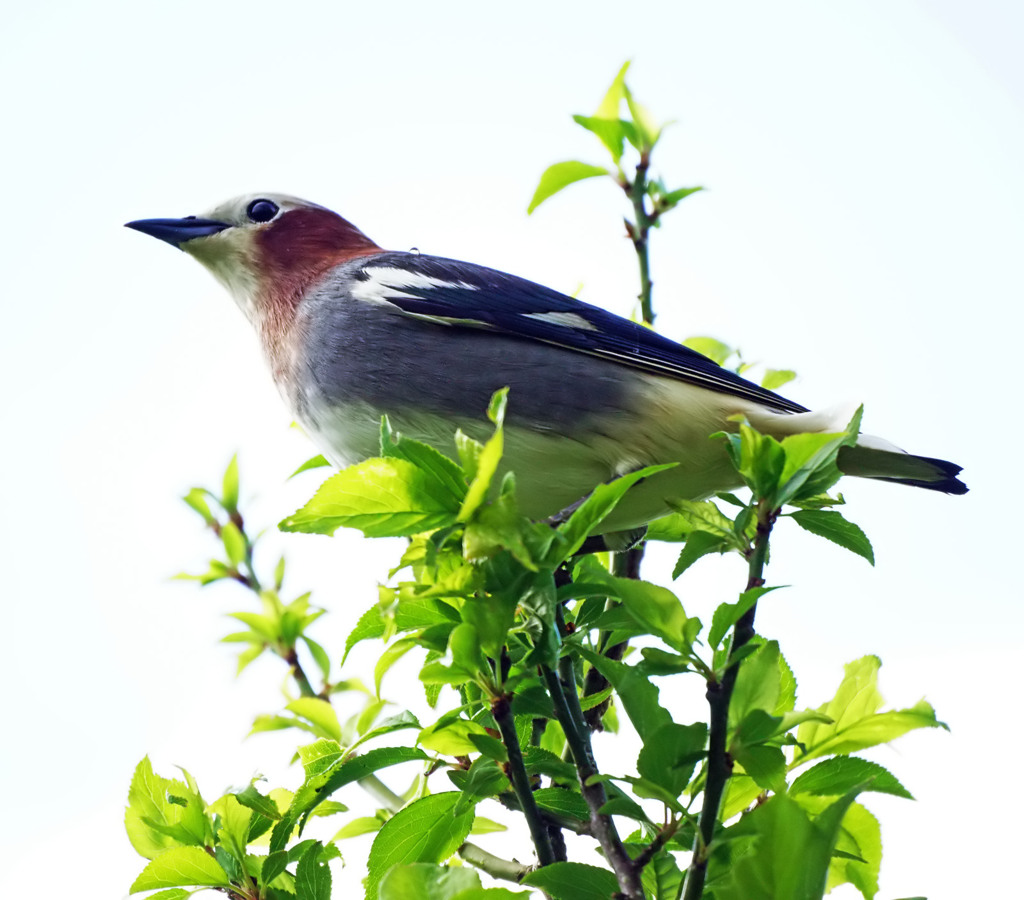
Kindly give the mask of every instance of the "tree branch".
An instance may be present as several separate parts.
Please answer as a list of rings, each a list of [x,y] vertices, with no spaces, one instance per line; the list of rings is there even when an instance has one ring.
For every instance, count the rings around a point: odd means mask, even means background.
[[[589,780],[599,774],[578,697],[571,659],[567,657],[559,667],[558,673],[546,666],[541,667],[551,695],[556,715],[564,731],[576,768],[582,795],[588,806],[591,832],[598,841],[617,878],[621,892],[627,900],[645,900],[638,871],[623,845],[610,815],[600,812],[608,799],[602,782]]]
[[[720,681],[708,681],[707,695],[710,709],[708,758],[703,802],[691,859],[681,900],[698,900],[702,896],[710,849],[725,788],[732,772],[733,762],[728,752],[728,712],[740,665],[734,658],[737,652],[754,637],[756,602],[737,622],[733,630],[726,669]],[[770,534],[778,513],[765,500],[759,500],[756,509],[757,523],[754,543],[747,553],[748,563],[747,591],[764,585],[763,573],[767,558]]]
[[[544,821],[535,799],[523,759],[508,696],[500,696],[491,704],[491,712],[509,756],[506,771],[527,822],[537,854],[539,865],[546,866],[556,861],[556,855],[550,839],[548,824]]]
[[[458,848],[457,853],[463,860],[491,876],[498,879],[520,883],[524,877],[532,871],[534,867],[521,864],[515,860],[506,860],[494,855],[474,844],[467,842]]]

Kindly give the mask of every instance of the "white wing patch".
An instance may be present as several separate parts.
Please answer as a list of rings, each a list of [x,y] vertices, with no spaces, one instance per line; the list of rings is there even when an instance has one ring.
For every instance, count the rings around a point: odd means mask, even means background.
[[[353,286],[352,293],[358,300],[374,303],[388,303],[394,299],[417,299],[414,294],[407,293],[404,289],[427,290],[442,288],[466,290],[478,290],[477,286],[463,282],[454,282],[407,270],[391,267],[368,267],[363,270],[368,277],[364,280],[357,280]]]
[[[533,313],[524,314],[524,318],[529,318],[563,327],[581,330],[598,331],[597,327],[585,318],[577,313],[560,311],[553,311],[549,312]]]

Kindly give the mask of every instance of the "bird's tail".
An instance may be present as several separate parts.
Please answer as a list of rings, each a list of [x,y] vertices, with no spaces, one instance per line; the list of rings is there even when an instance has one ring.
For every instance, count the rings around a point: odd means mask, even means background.
[[[951,462],[939,459],[909,454],[882,440],[861,434],[856,445],[842,448],[838,454],[837,466],[844,474],[899,483],[952,494],[965,494],[968,490],[967,486],[956,477],[961,471],[962,467]]]

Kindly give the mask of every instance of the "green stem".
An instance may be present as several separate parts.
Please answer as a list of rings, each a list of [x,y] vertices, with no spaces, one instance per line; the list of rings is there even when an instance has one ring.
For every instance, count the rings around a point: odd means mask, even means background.
[[[703,892],[710,849],[725,788],[732,772],[733,762],[728,752],[728,716],[730,703],[741,663],[733,662],[734,654],[754,637],[756,603],[737,621],[733,631],[726,668],[721,680],[709,680],[706,695],[710,706],[708,756],[703,803],[691,859],[681,900],[699,900]],[[778,512],[765,501],[759,500],[756,509],[757,523],[754,543],[748,552],[748,577],[746,591],[764,585],[763,573],[767,558],[770,534]]]
[[[590,782],[591,778],[599,774],[578,697],[571,659],[566,656],[557,673],[547,666],[542,666],[542,672],[548,686],[557,718],[563,729],[576,769],[582,795],[588,807],[591,833],[598,841],[617,878],[622,896],[628,900],[645,900],[638,870],[626,851],[618,834],[611,816],[599,812],[608,800],[602,781]]]
[[[633,207],[635,220],[628,229],[637,256],[641,286],[641,290],[638,296],[643,323],[652,326],[655,318],[652,301],[652,293],[653,283],[650,276],[649,249],[649,232],[656,219],[648,213],[645,205],[647,189],[647,173],[650,161],[648,154],[643,153],[637,165],[634,180],[624,186]]]
[[[475,867],[495,878],[521,884],[522,879],[534,869],[530,866],[525,866],[515,861],[506,860],[496,856],[471,843],[466,842],[457,851],[461,858]]]
[[[500,733],[508,755],[507,772],[529,828],[540,866],[546,866],[556,861],[556,855],[551,843],[548,826],[544,820],[537,805],[523,759],[508,696],[500,696],[492,703],[491,712]]]
[[[315,697],[319,696],[312,686],[302,667],[298,657],[296,648],[293,645],[282,657],[286,663],[290,666],[292,674],[300,691],[301,696],[306,697]]]

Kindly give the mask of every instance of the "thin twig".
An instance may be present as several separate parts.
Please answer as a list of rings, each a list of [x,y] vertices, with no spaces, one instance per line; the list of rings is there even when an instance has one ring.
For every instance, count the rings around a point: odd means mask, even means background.
[[[515,860],[506,860],[494,855],[474,844],[466,842],[457,851],[460,857],[465,861],[495,878],[519,884],[525,876],[535,869],[531,866],[524,865]]]
[[[737,622],[733,630],[726,669],[720,681],[709,681],[706,695],[710,706],[708,758],[703,802],[691,859],[681,900],[698,900],[702,896],[710,849],[726,784],[732,773],[733,761],[728,752],[728,712],[740,665],[734,659],[737,652],[754,637],[756,602]],[[748,572],[747,591],[764,585],[763,573],[767,558],[770,535],[777,513],[765,500],[759,500],[756,509],[757,523],[754,543],[748,552]]]
[[[546,666],[540,667],[552,699],[556,717],[561,725],[575,765],[582,795],[588,807],[591,833],[598,841],[618,881],[621,892],[627,900],[643,900],[644,895],[639,875],[622,842],[611,816],[600,811],[608,799],[603,783],[591,780],[599,774],[590,740],[590,734],[585,722],[579,700],[571,657],[565,657],[561,662],[557,672]],[[559,630],[564,631],[560,606],[557,613]]]
[[[652,292],[653,284],[650,274],[649,249],[649,232],[657,218],[655,214],[649,214],[646,208],[647,176],[650,160],[649,152],[642,152],[632,182],[623,183],[623,187],[633,206],[635,222],[626,222],[627,232],[634,246],[638,262],[641,290],[638,296],[643,323],[652,326],[655,318],[652,302]]]
[[[491,704],[491,712],[500,733],[508,755],[506,770],[530,831],[540,866],[545,866],[557,861],[556,855],[550,839],[547,822],[545,822],[537,805],[525,766],[511,709],[510,697],[500,696]]]
[[[638,871],[642,870],[675,834],[683,822],[683,817],[673,819],[660,829],[658,833],[647,847],[633,859],[633,864]]]

